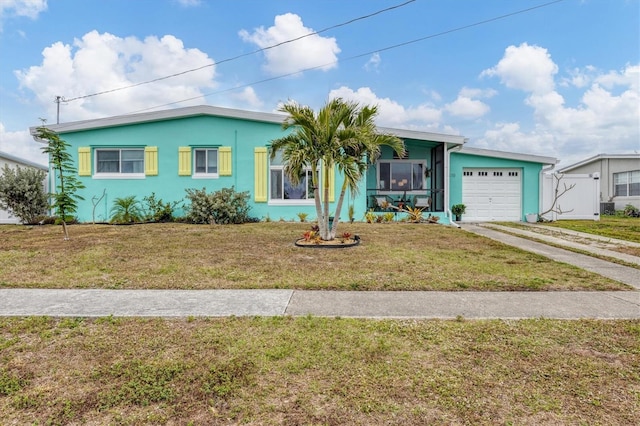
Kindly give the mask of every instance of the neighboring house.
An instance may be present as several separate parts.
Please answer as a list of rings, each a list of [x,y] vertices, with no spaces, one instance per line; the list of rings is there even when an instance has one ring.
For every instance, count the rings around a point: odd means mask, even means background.
[[[600,201],[602,205],[601,212],[610,212],[610,202],[615,210],[622,210],[626,205],[631,204],[640,209],[640,154],[600,154],[569,166],[559,169],[558,173],[569,174],[589,174],[600,173]]]
[[[18,166],[22,168],[34,168],[48,172],[48,167],[23,159],[14,156],[0,151],[0,176],[2,175],[2,171],[7,164],[11,168]],[[17,224],[21,223],[19,219],[15,217],[8,211],[0,209],[0,224]],[[46,177],[43,183],[46,192]]]
[[[301,185],[293,186],[285,174],[278,155],[272,162],[268,154],[269,142],[286,134],[281,125],[286,115],[245,111],[208,106],[196,106],[163,111],[52,125],[47,126],[71,145],[70,152],[77,164],[79,177],[86,188],[78,193],[85,198],[79,203],[78,220],[83,221],[108,221],[110,208],[114,198],[135,195],[139,201],[152,193],[166,202],[182,200],[188,188],[205,189],[209,192],[232,186],[238,191],[247,191],[250,195],[250,215],[259,218],[295,220],[300,212],[308,212],[310,220],[315,217],[313,192],[304,176]],[[347,220],[348,205],[354,206],[356,220],[362,220],[368,209],[378,209],[375,196],[383,196],[393,203],[415,203],[419,198],[428,199],[428,211],[446,221],[451,204],[462,203],[467,205],[466,220],[522,220],[525,213],[539,210],[541,172],[544,166],[556,164],[556,160],[551,158],[468,148],[463,148],[465,137],[399,129],[379,128],[384,132],[392,133],[404,140],[407,151],[405,158],[398,158],[386,147],[360,183],[358,194],[347,193],[340,220]],[[335,170],[330,173],[330,201],[334,209],[342,183],[340,173]],[[94,205],[104,191],[105,197]]]

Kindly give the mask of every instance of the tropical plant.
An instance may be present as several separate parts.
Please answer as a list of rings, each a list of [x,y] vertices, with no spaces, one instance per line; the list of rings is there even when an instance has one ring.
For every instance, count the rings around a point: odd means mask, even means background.
[[[458,217],[464,214],[466,210],[466,206],[463,204],[456,204],[452,206],[451,210],[452,214]]]
[[[306,222],[306,218],[308,217],[308,213],[304,212],[299,212],[298,214],[297,212],[298,219],[299,217],[300,222]]]
[[[272,141],[270,152],[271,159],[275,158],[278,153],[282,154],[285,172],[293,184],[299,184],[306,168],[311,169],[313,191],[320,236],[323,240],[330,240],[335,238],[341,210],[347,187],[355,195],[358,190],[358,183],[363,177],[369,163],[373,163],[379,156],[382,145],[390,146],[398,155],[404,156],[404,142],[395,136],[378,132],[374,122],[378,107],[365,106],[361,107],[356,102],[349,102],[337,98],[330,101],[316,113],[310,107],[291,102],[284,105],[280,110],[289,114],[283,125],[284,130],[294,130],[286,136]],[[335,167],[345,177],[335,209],[335,219],[329,228],[330,206],[329,195],[330,173]],[[322,175],[322,185],[319,184]]]
[[[110,212],[111,214],[111,223],[122,224],[127,224],[139,222],[144,218],[144,214],[140,205],[135,196],[129,196],[121,198],[116,198],[113,203],[113,206]]]
[[[73,166],[73,160],[71,156],[67,151],[69,145],[55,132],[45,127],[43,119],[43,125],[36,129],[36,138],[47,141],[47,145],[41,150],[48,155],[53,174],[56,181],[56,191],[50,194],[53,202],[51,206],[56,212],[60,219],[63,228],[64,240],[69,240],[69,236],[67,228],[67,222],[71,216],[77,211],[77,200],[83,200],[84,198],[75,192],[86,187],[76,178],[77,169]]]
[[[174,210],[179,204],[181,200],[170,202],[163,202],[163,200],[157,198],[153,191],[150,196],[145,196],[143,200],[146,206],[145,210],[146,212],[146,219],[156,222],[170,222],[174,221]]]
[[[46,176],[44,171],[31,168],[22,168],[18,166],[14,169],[5,164],[0,177],[0,208],[7,209],[23,223],[34,223],[36,219],[45,214],[48,204],[43,182]]]
[[[365,221],[368,223],[374,223],[376,219],[376,215],[373,210],[370,210],[365,213]]]

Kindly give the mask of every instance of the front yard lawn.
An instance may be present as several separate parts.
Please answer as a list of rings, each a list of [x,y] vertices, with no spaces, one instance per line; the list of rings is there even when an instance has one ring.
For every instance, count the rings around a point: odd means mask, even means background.
[[[63,241],[60,226],[0,226],[0,287],[12,288],[201,289],[283,288],[292,289],[376,290],[479,290],[483,291],[544,290],[620,290],[629,288],[614,281],[569,265],[556,262],[455,228],[437,225],[397,223],[387,224],[341,224],[339,230],[361,236],[360,246],[343,249],[298,248],[293,244],[311,225],[299,223],[270,222],[239,225],[217,226],[177,224],[150,224],[129,226],[77,225],[70,227],[71,241]]]
[[[104,318],[93,320],[33,318],[0,320],[0,422],[9,425],[43,424],[202,425],[416,425],[555,425],[564,424],[631,425],[640,423],[640,321],[558,321],[541,319],[512,321],[400,321],[302,317],[199,319],[170,320]]]

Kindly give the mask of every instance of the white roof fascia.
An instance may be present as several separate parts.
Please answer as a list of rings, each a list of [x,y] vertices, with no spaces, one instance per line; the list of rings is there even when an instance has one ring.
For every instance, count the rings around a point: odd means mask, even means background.
[[[558,163],[557,159],[553,157],[540,156],[536,155],[510,152],[483,149],[464,146],[458,153],[466,154],[499,158],[515,160],[554,165]]]
[[[206,115],[282,124],[288,116],[283,114],[250,111],[218,107],[207,105],[194,106],[158,111],[86,120],[66,123],[45,125],[48,129],[61,134],[79,131],[150,122]],[[389,133],[402,138],[459,144],[464,144],[467,139],[461,136],[392,128],[378,127],[379,132]],[[38,126],[30,127],[30,132],[36,141],[43,142],[34,137]]]
[[[460,145],[465,143],[467,139],[464,136],[434,133],[413,130],[381,127],[377,127],[377,130],[383,133],[392,134],[400,138],[412,139],[456,144]]]
[[[0,151],[0,158],[4,159],[9,160],[18,164],[39,169],[44,171],[48,171],[48,167],[44,165],[20,158],[4,152]]]
[[[565,167],[558,170],[559,173],[563,173],[603,159],[633,159],[635,158],[640,159],[640,154],[599,154],[592,157],[586,159],[582,161]]]
[[[288,116],[281,114],[249,111],[218,107],[207,105],[200,105],[198,106],[188,107],[166,110],[94,119],[66,123],[47,125],[45,126],[51,130],[61,134],[78,131],[142,123],[205,115],[217,116],[255,121],[260,121],[281,124]],[[30,127],[30,133],[34,135],[38,126]]]

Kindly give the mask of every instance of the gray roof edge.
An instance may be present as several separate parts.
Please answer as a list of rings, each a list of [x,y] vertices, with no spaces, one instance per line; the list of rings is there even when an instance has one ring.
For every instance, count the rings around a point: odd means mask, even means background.
[[[25,166],[36,168],[40,169],[44,171],[48,171],[48,167],[44,165],[33,162],[16,156],[0,151],[0,158],[3,158]]]
[[[377,127],[377,130],[384,133],[392,134],[398,137],[403,138],[422,140],[426,140],[438,142],[452,143],[461,145],[465,143],[467,139],[463,136],[420,131],[414,130],[383,127]]]
[[[469,147],[470,146],[464,146],[458,153],[482,156],[486,156],[531,162],[553,165],[557,164],[559,160],[553,157],[542,156],[530,154],[518,153],[485,149]]]
[[[629,154],[607,154],[601,153],[576,163],[569,165],[558,170],[558,172],[566,172],[602,159],[631,159],[636,158],[640,159],[640,154],[635,153]]]
[[[46,127],[58,133],[62,134],[77,131],[149,122],[190,117],[204,115],[218,116],[239,119],[268,122],[281,124],[285,120],[286,115],[273,113],[249,111],[205,105],[194,106],[157,111],[115,116],[64,123],[48,125]],[[38,126],[30,127],[30,132],[33,136]]]

